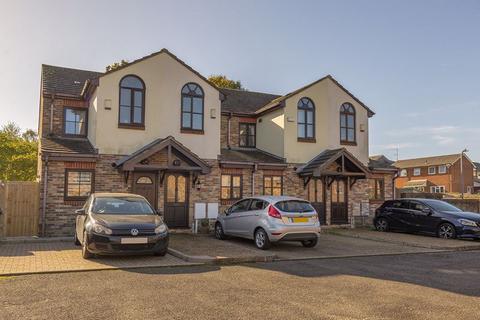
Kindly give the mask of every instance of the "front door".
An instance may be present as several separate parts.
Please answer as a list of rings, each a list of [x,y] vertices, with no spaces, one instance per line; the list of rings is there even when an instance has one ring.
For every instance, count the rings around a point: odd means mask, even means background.
[[[165,193],[165,207],[164,218],[165,222],[169,228],[183,228],[188,227],[188,195],[189,197],[188,179],[183,173],[171,173],[166,176]]]
[[[309,183],[308,195],[308,199],[316,211],[318,215],[320,224],[325,225],[326,224],[325,203],[325,194],[324,181],[319,179],[312,179]]]
[[[348,224],[348,213],[347,192],[346,183],[345,179],[339,179],[333,181],[331,185],[331,224]]]
[[[133,192],[142,196],[144,196],[155,209],[157,208],[157,204],[156,197],[157,193],[156,174],[149,172],[135,172],[134,175]]]

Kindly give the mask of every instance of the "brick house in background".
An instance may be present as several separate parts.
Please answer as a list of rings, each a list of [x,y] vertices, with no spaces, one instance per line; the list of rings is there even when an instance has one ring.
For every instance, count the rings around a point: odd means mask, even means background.
[[[475,193],[480,193],[480,163],[478,162],[473,162],[474,168],[474,169],[473,188]]]
[[[439,193],[458,193],[462,192],[461,183],[461,175],[460,164],[463,163],[463,171],[464,193],[473,193],[473,183],[474,167],[472,161],[464,154],[461,162],[461,154],[447,155],[410,159],[396,161],[393,165],[399,169],[399,176],[395,181],[395,185],[397,189],[401,189],[406,191],[413,190],[424,192]]]
[[[73,235],[75,217],[74,210],[80,207],[91,192],[132,192],[144,195],[163,216],[170,228],[191,227],[194,204],[200,202],[217,202],[221,210],[244,197],[254,195],[289,195],[309,199],[316,208],[323,224],[349,224],[371,216],[375,206],[370,206],[369,197],[376,201],[391,198],[393,193],[392,170],[369,164],[368,151],[368,121],[375,113],[331,77],[327,76],[304,87],[282,96],[256,92],[220,89],[167,50],[163,49],[112,71],[101,73],[46,65],[42,66],[39,127],[40,144],[38,173],[41,189],[41,225],[44,236]]]

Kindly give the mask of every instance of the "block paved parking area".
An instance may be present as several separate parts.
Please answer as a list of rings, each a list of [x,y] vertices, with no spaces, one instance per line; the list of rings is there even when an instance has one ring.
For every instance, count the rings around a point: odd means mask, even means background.
[[[80,248],[69,242],[49,242],[47,243],[28,243],[0,244],[0,275],[13,275],[33,273],[60,272],[78,271],[137,268],[149,267],[170,266],[190,265],[192,264],[167,254],[165,257],[147,256],[130,256],[118,257],[104,256],[89,260],[86,260],[81,257],[81,252]]]

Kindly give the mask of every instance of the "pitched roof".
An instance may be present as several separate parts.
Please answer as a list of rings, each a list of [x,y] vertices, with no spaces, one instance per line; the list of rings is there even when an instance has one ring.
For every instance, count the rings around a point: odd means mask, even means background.
[[[406,168],[416,167],[429,166],[449,164],[453,164],[460,159],[460,154],[449,154],[451,155],[446,155],[427,157],[417,158],[411,159],[399,160],[393,163],[394,166],[401,169]]]
[[[285,164],[285,159],[276,156],[256,148],[247,149],[243,149],[237,148],[239,149],[221,149],[220,161],[245,162],[269,163],[278,164]]]
[[[368,166],[371,169],[375,169],[386,170],[384,169],[391,170],[397,170],[397,168],[393,166],[394,161],[390,160],[386,156],[382,155],[377,155],[369,157],[369,161]]]
[[[58,137],[45,137],[41,139],[41,152],[44,153],[74,154],[92,154],[92,155],[97,153],[89,141],[86,139],[60,138]]]
[[[351,96],[354,100],[367,110],[369,118],[376,113],[372,110],[356,97],[336,80],[330,74],[324,77],[296,90],[291,92],[276,99],[270,102],[264,106],[260,109],[256,111],[257,114],[267,112],[271,109],[279,105],[280,103],[294,95],[303,91],[318,83],[319,83],[327,79],[329,79],[334,82],[337,86],[347,94]]]
[[[222,103],[222,112],[230,112],[244,114],[253,114],[259,109],[271,101],[279,97],[279,95],[257,92],[241,90],[221,88],[223,89],[219,89],[225,94],[225,99]]]
[[[480,170],[480,162],[473,162],[474,167],[478,170]]]
[[[220,91],[220,90],[216,85],[201,74],[197,71],[191,67],[182,60],[165,48],[162,48],[161,50],[135,60],[119,67],[110,71],[106,72],[101,76],[106,75],[107,75],[123,69],[137,63],[150,58],[164,53],[168,55],[175,60],[181,64],[193,73],[195,74],[214,88]]]
[[[336,149],[327,149],[323,151],[303,166],[297,169],[297,173],[302,174],[311,174],[316,168],[321,166],[328,162],[333,158],[340,154],[340,153],[343,149],[344,148],[340,148]]]
[[[171,147],[180,153],[186,158],[201,169],[203,173],[208,173],[210,170],[210,166],[203,160],[198,157],[198,156],[185,146],[179,142],[172,136],[169,136],[165,138],[160,138],[155,140],[141,148],[129,155],[120,159],[113,164],[114,167],[118,167],[122,166],[123,170],[131,170],[135,164],[164,149],[168,147],[169,148]]]
[[[98,72],[62,67],[42,64],[42,94],[57,94],[75,97],[80,97],[86,80],[98,78],[102,73]]]

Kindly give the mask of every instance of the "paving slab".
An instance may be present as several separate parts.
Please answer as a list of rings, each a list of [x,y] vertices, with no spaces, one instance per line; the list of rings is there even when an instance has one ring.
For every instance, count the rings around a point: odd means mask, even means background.
[[[35,273],[48,273],[101,270],[142,268],[151,267],[169,267],[191,265],[193,264],[168,254],[164,257],[148,256],[101,256],[94,259],[86,260],[81,257],[81,252],[80,248],[71,243],[63,242],[46,242],[42,243],[22,243],[0,244],[0,276],[28,274]]]
[[[379,232],[375,230],[363,228],[351,229],[342,229],[328,229],[328,234],[353,238],[370,240],[387,243],[397,244],[406,246],[431,249],[444,250],[464,251],[465,250],[480,250],[480,241],[473,240],[443,239],[431,236],[397,232]]]
[[[391,255],[432,252],[438,252],[439,250],[424,248],[406,246],[398,244],[387,243],[363,239],[342,236],[326,233],[321,233],[317,246],[313,248],[305,248],[298,242],[280,242],[273,245],[268,251],[276,255],[276,260],[292,260],[336,258],[357,257],[366,256]],[[245,239],[232,238],[231,240],[227,240],[246,247],[255,248],[253,241],[243,240]]]
[[[262,262],[273,261],[276,257],[274,253],[267,251],[259,250],[254,247],[250,247],[227,240],[218,240],[212,235],[178,234],[170,234],[169,252],[174,255],[187,261],[195,262],[214,263],[229,263],[252,262]]]

